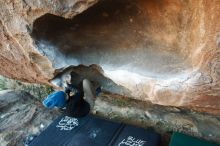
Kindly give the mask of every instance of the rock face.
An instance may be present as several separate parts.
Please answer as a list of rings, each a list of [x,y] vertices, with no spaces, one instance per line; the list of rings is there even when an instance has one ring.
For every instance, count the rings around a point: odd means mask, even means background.
[[[30,82],[35,82],[48,83],[49,79],[53,78],[54,69],[50,61],[44,56],[37,52],[37,48],[31,36],[30,36],[32,29],[33,22],[39,17],[47,13],[49,13],[65,17],[70,18],[84,10],[94,4],[97,0],[76,0],[72,1],[68,0],[59,0],[55,1],[39,0],[37,1],[33,0],[29,1],[23,0],[17,0],[13,1],[7,0],[1,0],[0,3],[1,7],[0,12],[0,39],[1,37],[0,45],[1,49],[0,58],[0,69],[1,75],[12,78]]]
[[[0,91],[0,112],[1,110],[0,117],[0,138],[1,146],[20,146],[24,145],[23,142],[28,135],[37,135],[49,125],[59,114],[57,111],[48,110],[44,108],[43,107],[40,102],[35,99],[34,97],[27,93],[22,91],[14,91],[7,90],[3,91]]]
[[[89,65],[96,64],[102,68],[101,75],[112,81],[111,85],[120,89],[110,91],[111,92],[144,101],[150,101],[156,104],[176,106],[182,106],[216,114],[220,114],[220,63],[220,58],[219,54],[220,44],[220,2],[215,0],[202,0],[198,2],[193,0],[185,1],[163,0],[159,1],[149,0],[124,0],[120,1],[108,0],[97,2],[96,0],[52,1],[41,0],[35,1],[0,1],[1,10],[0,17],[0,34],[1,38],[0,45],[1,49],[0,58],[0,73],[5,76],[31,82],[49,83],[49,80],[55,77],[57,72],[70,65],[78,67],[77,72],[81,74],[85,74],[80,64]],[[107,82],[103,83],[104,90],[109,91]],[[99,78],[95,81],[102,82],[102,78]],[[95,73],[92,69],[88,74]],[[93,78],[99,75],[90,76]]]
[[[154,105],[150,103],[144,102],[122,97],[121,96],[117,96],[116,100],[112,100],[112,95],[106,94],[101,94],[97,99],[95,103],[94,111],[93,112],[100,116],[105,117],[109,119],[119,121],[136,125],[146,128],[153,127],[156,131],[162,135],[162,145],[168,146],[170,141],[167,135],[171,131],[176,131],[180,132],[197,137],[218,143],[220,143],[220,116],[213,115],[209,115],[193,111],[180,108],[157,105]]]

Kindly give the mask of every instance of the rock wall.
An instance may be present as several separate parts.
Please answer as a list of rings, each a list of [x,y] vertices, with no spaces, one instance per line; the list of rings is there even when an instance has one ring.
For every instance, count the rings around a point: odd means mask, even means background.
[[[1,39],[0,44],[1,48],[0,59],[0,70],[1,74],[7,77],[21,80],[31,82],[49,83],[48,82],[49,79],[53,78],[54,69],[51,63],[47,58],[43,56],[38,52],[31,36],[30,35],[32,27],[34,20],[43,15],[47,13],[58,15],[63,17],[70,18],[83,11],[92,5],[97,1],[95,0],[76,0],[72,1],[66,0],[58,0],[54,1],[40,0],[37,1],[33,0],[29,1],[23,0],[5,0],[7,1],[1,0],[0,3],[0,37]]]
[[[5,91],[0,91],[0,108],[1,112],[0,114],[1,118],[0,125],[0,138],[1,146],[21,146],[29,144],[30,143],[24,143],[29,141],[25,140],[28,136],[35,136],[35,137],[41,133],[47,127],[51,124],[52,121],[60,115],[59,111],[55,110],[49,110],[43,107],[41,103],[28,93],[23,91],[19,91],[3,90]]]
[[[109,0],[101,1],[93,6],[97,1],[96,0],[54,1],[46,1],[42,0],[34,1],[25,1],[16,0],[12,1],[0,1],[0,26],[1,45],[0,62],[0,73],[5,76],[31,82],[49,83],[50,79],[54,78],[56,70],[71,65],[77,66],[81,64],[88,66],[92,64],[96,64],[102,67],[104,76],[120,86],[125,88],[126,92],[112,90],[110,91],[143,101],[150,101],[155,104],[178,106],[182,106],[216,114],[220,114],[220,80],[219,63],[220,59],[219,55],[220,41],[220,2],[216,0],[204,0],[198,1],[190,0],[186,1],[164,0],[159,1],[147,0],[127,0],[117,1]],[[102,85],[106,87],[110,86]]]

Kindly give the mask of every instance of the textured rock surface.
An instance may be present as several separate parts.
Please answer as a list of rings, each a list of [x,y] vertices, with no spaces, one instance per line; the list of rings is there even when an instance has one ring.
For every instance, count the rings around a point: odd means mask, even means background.
[[[50,111],[44,108],[43,107],[40,102],[35,99],[34,97],[27,93],[22,91],[15,91],[5,90],[0,92],[0,140],[1,146],[20,146],[24,145],[23,140],[29,135],[37,135],[52,122],[53,119],[57,117],[59,113],[56,111]]]
[[[12,78],[30,82],[35,82],[48,83],[48,80],[52,78],[54,70],[50,61],[45,57],[40,54],[36,51],[36,47],[30,34],[34,20],[43,15],[47,13],[51,13],[52,14],[70,18],[84,10],[95,3],[96,0],[75,0],[71,1],[67,0],[58,0],[54,1],[40,0],[37,1],[33,0],[12,0],[1,0],[0,3],[0,45],[1,49],[0,58],[0,69],[1,75]]]
[[[1,37],[0,45],[1,49],[0,58],[0,73],[5,76],[31,82],[37,82],[46,83],[54,77],[55,70],[70,65],[86,64],[85,65],[97,64],[102,67],[104,75],[130,92],[112,91],[137,99],[145,101],[150,101],[156,104],[176,106],[184,106],[197,109],[197,110],[220,114],[220,83],[219,63],[220,59],[219,53],[220,45],[220,2],[216,0],[186,1],[182,0],[178,1],[170,0],[155,1],[151,0],[124,0],[120,1],[106,0],[99,3],[71,20],[62,18],[70,18],[80,13],[97,2],[96,0],[52,1],[41,0],[35,1],[23,1],[19,0],[11,1],[6,1],[0,0],[0,39]]]
[[[148,102],[143,102],[130,99],[121,96],[117,96],[118,99],[112,100],[112,95],[107,94],[103,93],[98,98],[95,103],[95,107],[93,113],[113,120],[120,121],[140,126],[146,128],[152,128],[162,135],[162,145],[167,146],[169,145],[169,136],[171,131],[176,131],[211,141],[213,141],[220,144],[220,116],[207,115],[189,110],[181,109],[183,108],[166,107],[158,105],[154,105]]]

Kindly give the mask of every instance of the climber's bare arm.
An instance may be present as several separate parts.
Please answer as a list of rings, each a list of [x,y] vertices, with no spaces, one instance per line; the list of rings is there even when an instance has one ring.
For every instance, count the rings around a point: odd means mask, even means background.
[[[90,105],[91,110],[94,106],[95,100],[95,90],[94,90],[92,85],[90,81],[88,79],[84,79],[83,82],[84,97],[84,101],[85,99]]]

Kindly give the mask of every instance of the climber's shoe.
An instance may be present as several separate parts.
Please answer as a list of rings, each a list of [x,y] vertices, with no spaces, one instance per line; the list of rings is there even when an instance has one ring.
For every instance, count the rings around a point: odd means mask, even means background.
[[[100,95],[98,94],[101,93],[102,89],[100,85],[97,89],[96,87],[96,91],[94,92],[96,92],[96,96]]]

